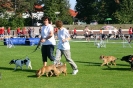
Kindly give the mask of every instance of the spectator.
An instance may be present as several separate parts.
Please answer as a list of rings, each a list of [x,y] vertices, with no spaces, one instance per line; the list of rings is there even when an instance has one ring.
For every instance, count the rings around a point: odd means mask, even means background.
[[[34,34],[35,31],[34,26],[31,31],[32,38],[36,37],[35,36],[35,32]]]
[[[76,38],[77,34],[77,30],[78,29],[74,28],[73,33],[73,38],[77,39]]]
[[[122,37],[121,38],[121,40],[123,36],[122,35],[122,30],[121,26],[118,30],[118,38]]]
[[[5,29],[3,26],[1,29],[1,37],[4,37]]]
[[[41,35],[41,27],[40,25],[39,31],[39,35]]]
[[[26,29],[27,28],[23,27],[22,32],[23,37],[26,37]]]
[[[114,38],[116,39],[118,35],[118,31],[115,27],[114,32]]]
[[[129,35],[128,42],[130,43],[132,39],[133,35],[132,27],[130,27],[128,33],[129,31]]]
[[[93,29],[91,29],[90,32],[89,38],[91,38],[93,35]]]
[[[110,39],[112,35],[112,29],[109,29],[108,32],[109,32],[108,39]]]
[[[8,35],[10,35],[10,27],[8,27],[7,32]]]
[[[85,29],[83,30],[84,32],[84,34],[86,41],[89,41],[89,31],[88,26],[85,26]]]
[[[29,26],[28,30],[29,38],[33,37],[31,35],[31,30],[32,30]]]
[[[2,37],[2,27],[0,27],[0,37]]]
[[[17,30],[17,35],[19,38],[21,33],[20,32],[20,27],[18,27]]]
[[[100,39],[104,40],[105,39],[105,35],[102,28],[101,30],[100,28]]]

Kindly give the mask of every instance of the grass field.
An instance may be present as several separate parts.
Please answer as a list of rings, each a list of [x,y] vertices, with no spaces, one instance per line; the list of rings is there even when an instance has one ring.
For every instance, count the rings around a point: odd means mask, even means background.
[[[42,65],[41,53],[39,49],[35,52],[31,54],[30,53],[34,50],[36,46],[15,46],[15,48],[8,48],[2,44],[4,43],[0,41],[0,72],[2,76],[2,78],[0,81],[0,88],[50,88],[132,88],[133,84],[132,82],[133,78],[133,72],[130,71],[130,67],[128,63],[125,62],[120,60],[121,57],[125,55],[133,54],[133,48],[128,47],[128,45],[124,49],[122,43],[110,43],[113,42],[122,42],[122,40],[109,40],[107,44],[106,43],[106,48],[97,48],[94,44],[93,42],[70,42],[71,46],[71,50],[72,58],[76,63],[78,66],[79,71],[77,75],[73,76],[72,74],[72,70],[69,64],[66,61],[67,65],[68,71],[67,77],[62,74],[58,77],[46,77],[45,75],[40,78],[36,78],[35,73],[35,71],[41,67]],[[32,70],[28,69],[27,71],[26,66],[23,66],[23,70],[20,70],[20,68],[16,71],[14,71],[14,69],[15,65],[9,65],[9,60],[14,59],[24,58],[27,54],[28,56],[32,62],[32,66],[33,68]],[[102,66],[100,66],[102,62],[99,58],[100,55],[112,55],[117,57],[118,59],[116,62],[117,66],[110,66],[110,69],[106,66],[100,67]],[[62,58],[62,62],[66,62],[63,56]],[[52,62],[48,61],[48,64],[52,64]],[[132,42],[130,46],[133,46]]]

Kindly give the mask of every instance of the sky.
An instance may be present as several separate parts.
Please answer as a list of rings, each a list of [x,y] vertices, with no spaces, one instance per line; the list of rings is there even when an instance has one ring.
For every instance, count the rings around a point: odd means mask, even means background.
[[[71,4],[70,8],[74,10],[74,8],[76,4],[76,0],[69,0],[70,6]]]

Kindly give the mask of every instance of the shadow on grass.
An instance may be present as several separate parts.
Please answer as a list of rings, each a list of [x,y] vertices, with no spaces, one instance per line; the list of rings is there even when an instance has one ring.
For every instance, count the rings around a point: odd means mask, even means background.
[[[108,67],[110,68],[105,68],[102,70],[112,70],[125,71],[130,71],[130,68],[114,68]]]
[[[40,77],[40,78],[44,78],[43,77],[47,78],[56,77],[56,76],[47,77],[45,74]],[[37,78],[37,76],[35,75],[30,75],[26,77],[33,78]],[[39,78],[38,78],[38,79],[39,79]]]
[[[74,62],[86,64],[89,66],[101,66],[102,63],[94,62],[90,62],[80,61],[76,61]],[[128,64],[117,64],[116,62],[116,66],[123,66],[130,67],[130,65]],[[105,65],[109,68],[110,68],[110,64],[109,66]],[[113,65],[112,64],[112,66],[113,66]]]
[[[102,63],[92,62],[88,62],[80,61],[76,61],[74,62],[80,63],[84,63],[90,66],[100,66],[101,64]]]
[[[0,69],[7,70],[11,70],[15,72],[20,71],[31,72],[35,73],[36,71],[37,70],[26,69],[22,69],[24,70],[18,69],[14,70],[14,68],[4,67],[0,67]]]
[[[33,78],[37,78],[37,76],[35,75],[30,75],[26,77]]]

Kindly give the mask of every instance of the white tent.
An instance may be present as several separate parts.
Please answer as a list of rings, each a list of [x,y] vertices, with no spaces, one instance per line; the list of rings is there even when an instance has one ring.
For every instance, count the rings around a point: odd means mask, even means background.
[[[102,29],[105,30],[116,30],[118,28],[114,28],[116,27],[109,25],[105,25],[107,26],[103,26]]]

